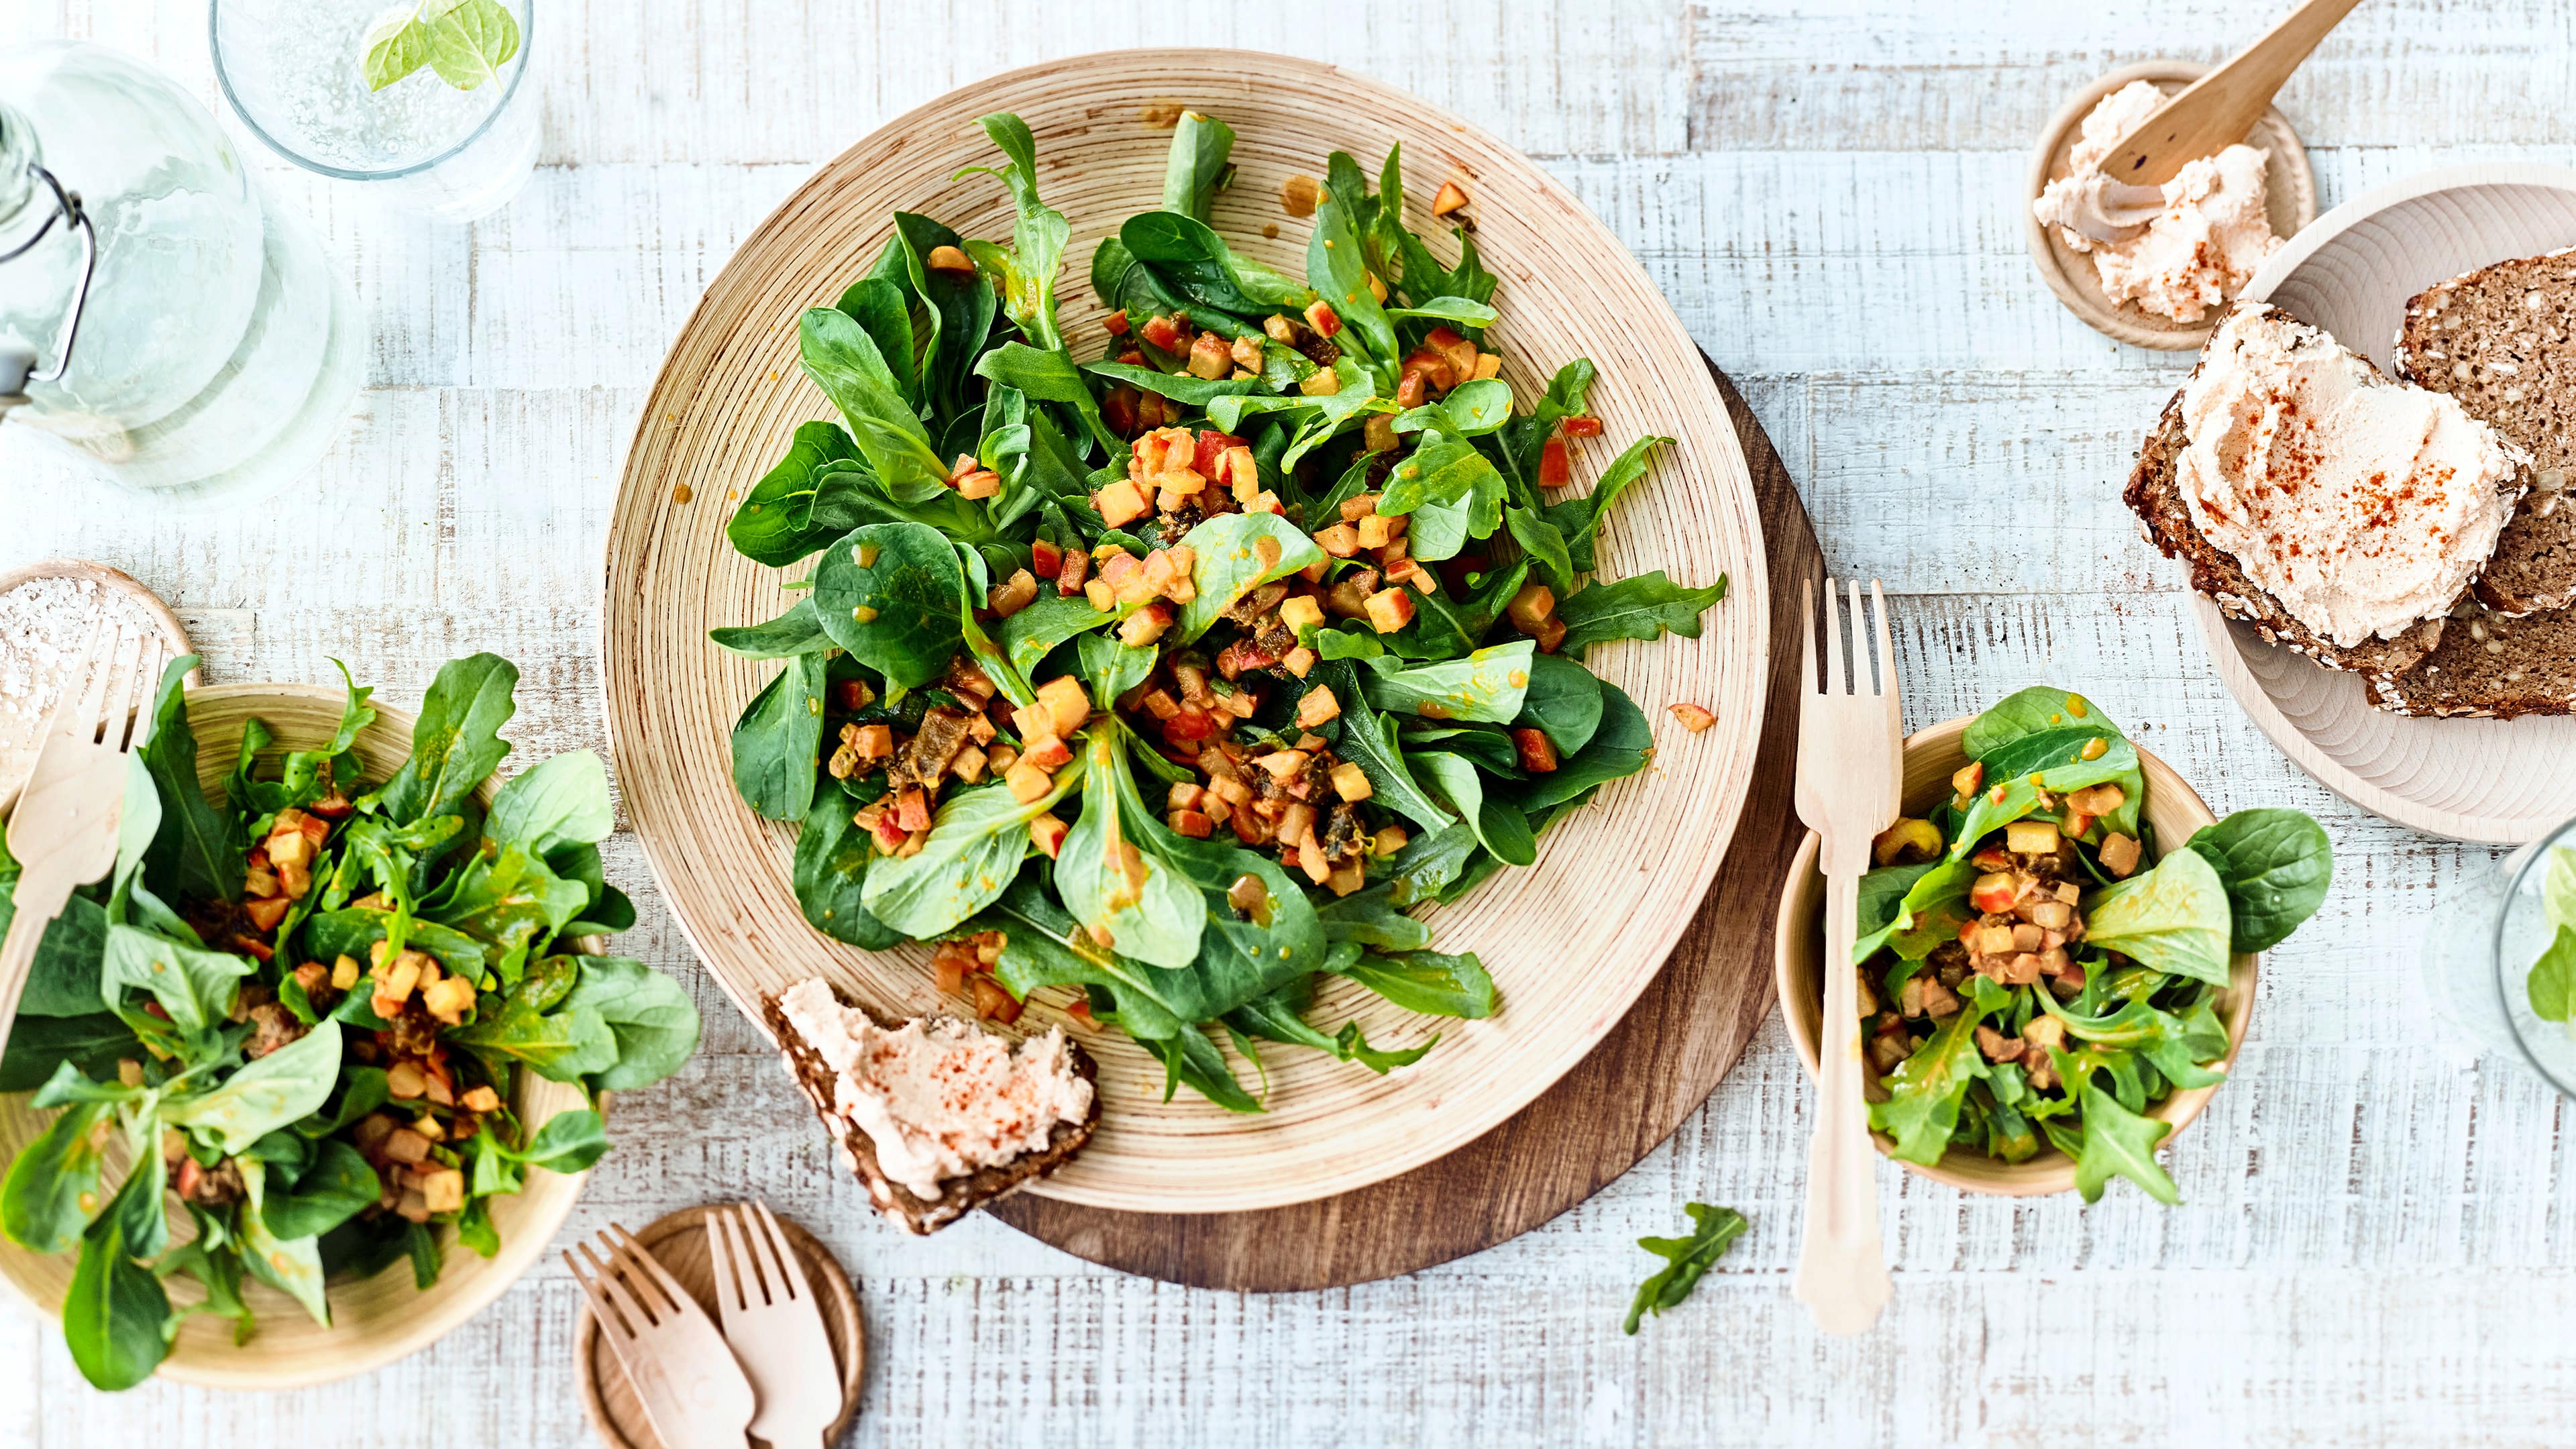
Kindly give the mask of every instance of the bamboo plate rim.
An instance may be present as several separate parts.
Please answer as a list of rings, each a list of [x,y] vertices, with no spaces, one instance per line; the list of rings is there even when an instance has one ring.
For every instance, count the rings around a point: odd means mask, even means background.
[[[2211,67],[2193,62],[2157,59],[2128,65],[2098,78],[2062,106],[2040,133],[2019,206],[2027,245],[2043,281],[2072,314],[2112,339],[2160,351],[2198,350],[2214,330],[2226,304],[2211,308],[2203,322],[2186,325],[2147,312],[2133,300],[2110,304],[2089,255],[2066,245],[2055,227],[2040,222],[2030,207],[2058,175],[2087,114],[2109,94],[2137,80],[2188,84],[2207,74]],[[2316,183],[2304,145],[2280,110],[2269,107],[2245,139],[2270,152],[2266,168],[2266,213],[2276,235],[2287,239],[2311,226],[2316,217]]]
[[[1821,837],[1809,830],[1790,871],[1779,906],[1775,935],[1775,976],[1784,1022],[1810,1081],[1815,1080],[1822,1009],[1817,974],[1820,969],[1824,880],[1816,865]],[[2043,1139],[2039,1155],[2015,1165],[1960,1150],[1947,1151],[1937,1163],[1928,1165],[1892,1158],[1893,1138],[1873,1131],[1877,1150],[1911,1173],[1971,1193],[2015,1197],[2053,1195],[2075,1188],[2075,1164]],[[2231,957],[2230,983],[2217,997],[2216,1010],[2227,1031],[2228,1045],[2218,1067],[2224,1079],[2208,1086],[2177,1090],[2145,1114],[2173,1125],[2159,1146],[2169,1148],[2229,1080],[2250,1027],[2262,955],[2239,953]],[[2192,786],[2162,758],[2134,740],[2148,787],[2145,814],[2162,843],[2159,860],[2217,818]],[[1908,805],[1947,795],[1949,775],[1968,762],[1960,743],[1974,716],[1963,716],[1918,730],[1904,742]]]
[[[259,1332],[245,1345],[233,1345],[228,1324],[201,1316],[187,1318],[155,1377],[200,1387],[246,1391],[304,1388],[366,1373],[419,1351],[456,1329],[508,1290],[537,1263],[577,1201],[588,1176],[530,1168],[524,1192],[490,1199],[502,1246],[492,1259],[482,1259],[449,1235],[439,1281],[426,1291],[414,1288],[407,1259],[363,1280],[334,1276],[328,1284],[335,1324],[318,1326],[289,1297],[261,1283],[242,1285],[259,1318]],[[256,716],[277,729],[278,737],[257,758],[269,764],[313,737],[327,738],[346,701],[342,688],[304,684],[236,683],[190,689],[185,693],[193,729],[219,746],[237,742],[246,721]],[[0,1238],[0,1280],[50,1322],[59,1323],[61,1290],[71,1273],[69,1256],[37,1254]],[[372,700],[377,717],[357,739],[371,777],[381,778],[409,754],[414,713]],[[533,1130],[546,1116],[585,1105],[580,1089],[522,1072],[515,1103]],[[233,747],[200,747],[199,780],[210,795],[219,791],[238,753]],[[32,1116],[23,1093],[0,1095],[0,1133]],[[487,805],[500,782],[497,774],[477,785],[476,798]],[[165,1204],[174,1216],[174,1242],[184,1234],[185,1219],[175,1204]],[[601,954],[597,937],[577,943],[584,954]],[[609,1093],[597,1105],[607,1117]],[[376,1315],[359,1323],[361,1307]],[[309,710],[310,725],[293,717]]]
[[[2538,733],[2565,734],[2571,727],[2564,717],[2532,716],[2514,720],[2398,716],[2370,706],[2358,677],[2340,676],[2282,647],[2266,643],[2254,627],[2230,620],[2210,599],[2190,594],[2196,625],[2223,684],[2260,731],[2301,769],[2339,796],[2366,811],[2425,833],[2472,843],[2521,846],[2549,834],[2569,813],[2561,807],[2508,813],[2488,808],[2453,808],[2421,799],[2375,780],[2324,747],[2319,738],[2347,741],[2358,732],[2422,731],[2458,741],[2458,749],[2516,747],[2520,738]],[[2387,211],[2447,191],[2492,187],[2528,187],[2576,194],[2576,169],[2522,161],[2435,168],[2386,183],[2336,206],[2269,258],[2242,294],[2249,301],[2267,301],[2338,237]],[[2257,660],[2281,674],[2295,674],[2316,688],[2343,693],[2343,701],[2326,702],[2335,712],[2294,719],[2256,670]],[[2509,783],[2520,772],[2500,761],[2485,807],[2527,799]],[[2393,346],[2394,336],[2337,339],[2364,354]],[[2427,277],[2426,287],[2446,277]],[[2576,244],[2576,228],[2565,239]]]
[[[863,954],[809,928],[786,885],[789,831],[752,818],[731,787],[724,737],[758,676],[704,642],[704,628],[765,618],[788,598],[723,543],[723,509],[685,510],[746,486],[773,462],[794,424],[826,411],[794,371],[795,311],[826,303],[871,260],[893,204],[935,214],[969,234],[1006,234],[1008,203],[990,178],[950,179],[959,165],[990,160],[974,116],[1015,109],[1037,133],[1040,192],[1074,224],[1057,297],[1068,335],[1090,346],[1101,311],[1083,283],[1091,244],[1157,195],[1169,135],[1138,113],[1187,105],[1230,121],[1240,179],[1218,202],[1218,228],[1255,258],[1296,266],[1308,224],[1281,215],[1274,188],[1293,170],[1316,174],[1334,144],[1375,158],[1401,140],[1418,204],[1445,174],[1472,188],[1484,263],[1501,277],[1500,313],[1509,381],[1528,394],[1560,363],[1587,354],[1601,369],[1593,406],[1615,436],[1674,435],[1604,540],[1604,577],[1659,567],[1693,585],[1727,572],[1736,595],[1708,615],[1700,638],[1600,646],[1592,663],[1639,701],[1663,750],[1644,782],[1623,782],[1549,834],[1537,868],[1508,872],[1438,918],[1435,949],[1480,951],[1496,974],[1504,1005],[1485,1022],[1425,1021],[1327,985],[1317,1019],[1358,1015],[1373,1042],[1443,1041],[1424,1062],[1381,1079],[1339,1062],[1331,1074],[1283,1048],[1267,1053],[1271,1112],[1246,1121],[1187,1100],[1160,1105],[1161,1065],[1111,1032],[1087,1035],[1112,1100],[1101,1132],[1078,1159],[1030,1191],[1097,1206],[1159,1212],[1237,1211],[1314,1200],[1389,1178],[1480,1136],[1554,1082],[1614,1026],[1668,956],[1725,852],[1749,787],[1769,669],[1768,589],[1757,503],[1740,445],[1694,344],[1639,265],[1558,181],[1481,129],[1396,89],[1311,61],[1239,51],[1174,49],[1102,53],[1009,71],[905,113],[821,168],[744,241],[676,338],[640,419],[609,529],[603,614],[604,685],[612,743],[629,816],[683,931],[735,1005],[756,1021],[758,994],[820,971],[867,1004],[903,1016],[938,1007],[919,948]],[[1684,699],[1714,708],[1722,727],[1693,738],[1662,707]],[[1024,1021],[1038,1027],[1066,1020],[1043,994]]]

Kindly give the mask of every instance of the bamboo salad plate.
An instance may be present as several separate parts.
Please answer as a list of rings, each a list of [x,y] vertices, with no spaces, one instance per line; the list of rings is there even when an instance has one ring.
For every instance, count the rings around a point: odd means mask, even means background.
[[[1588,355],[1600,371],[1591,402],[1612,436],[1672,436],[1601,545],[1604,578],[1657,569],[1696,584],[1728,574],[1735,593],[1704,617],[1701,637],[1598,646],[1585,663],[1633,697],[1653,723],[1656,752],[1646,773],[1612,785],[1545,834],[1536,866],[1505,872],[1431,918],[1437,950],[1479,953],[1501,996],[1489,1020],[1425,1022],[1328,977],[1317,1018],[1359,1021],[1373,1044],[1439,1043],[1421,1062],[1382,1077],[1317,1052],[1267,1052],[1265,1112],[1237,1116],[1186,1093],[1164,1101],[1164,1066],[1117,1032],[1072,1029],[1100,1062],[1104,1123],[1080,1157],[1030,1191],[1088,1206],[1170,1213],[1274,1208],[1350,1191],[1430,1162],[1487,1132],[1546,1090],[1614,1027],[1664,964],[1724,856],[1751,784],[1768,673],[1768,591],[1757,501],[1741,447],[1692,341],[1637,263],[1564,188],[1510,146],[1411,95],[1323,64],[1231,50],[1154,50],[1087,56],[1011,72],[957,91],[890,122],[826,165],[751,233],[681,331],[646,404],[614,507],[607,554],[603,657],[610,731],[627,811],[682,928],[734,1003],[758,1021],[760,995],[819,972],[864,1006],[900,1016],[959,1008],[936,991],[926,948],[864,953],[812,930],[791,890],[792,829],[755,817],[730,782],[729,731],[768,670],[710,645],[707,631],[774,617],[804,571],[763,568],[734,553],[724,532],[734,501],[779,458],[799,422],[829,416],[829,404],[798,372],[797,317],[864,273],[888,238],[894,209],[931,214],[969,236],[1008,236],[1013,215],[1003,186],[960,170],[995,159],[977,117],[1014,111],[1035,133],[1039,192],[1073,227],[1057,297],[1064,332],[1082,356],[1102,345],[1104,313],[1081,280],[1092,249],[1128,215],[1158,203],[1174,117],[1185,107],[1224,119],[1237,134],[1235,178],[1216,200],[1216,229],[1256,260],[1300,274],[1311,223],[1282,209],[1281,186],[1292,175],[1320,176],[1334,148],[1374,160],[1401,142],[1413,206],[1450,178],[1472,191],[1478,250],[1500,280],[1496,334],[1507,381],[1527,399],[1560,364]],[[1033,995],[1022,1029],[1069,1023],[1067,991]],[[1679,701],[1706,706],[1719,723],[1693,736],[1665,710]],[[1578,488],[1607,456],[1577,459]]]
[[[2231,693],[2266,735],[2303,769],[2357,806],[2425,832],[2468,841],[2520,845],[2540,838],[2576,812],[2576,716],[2529,716],[2512,720],[2407,717],[2374,709],[2361,676],[2329,670],[2263,638],[2252,626],[2230,621],[2208,599],[2193,596],[2201,632]],[[2282,247],[2250,281],[2244,298],[2268,301],[2332,335],[2388,372],[2405,303],[2423,289],[2472,269],[2576,245],[2576,171],[2521,163],[2450,168],[2391,183],[2337,207]]]

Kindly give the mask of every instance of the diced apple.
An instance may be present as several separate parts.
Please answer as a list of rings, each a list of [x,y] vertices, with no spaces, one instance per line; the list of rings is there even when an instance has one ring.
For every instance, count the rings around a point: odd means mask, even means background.
[[[1028,741],[1018,763],[1031,765],[1041,771],[1050,774],[1068,764],[1072,757],[1072,750],[1062,739],[1050,736]]]
[[[1373,787],[1366,775],[1356,763],[1345,762],[1335,766],[1328,776],[1334,791],[1344,801],[1353,803],[1371,798],[1373,794]]]
[[[1051,859],[1056,858],[1069,831],[1068,823],[1051,813],[1043,813],[1032,819],[1029,825],[1029,833],[1036,849]]]
[[[1113,528],[1120,528],[1150,513],[1153,506],[1138,486],[1130,480],[1118,479],[1103,488],[1097,498],[1097,503],[1105,524]]]
[[[1291,649],[1279,661],[1295,677],[1302,680],[1307,677],[1318,661],[1318,657],[1314,651],[1301,645]]]
[[[1445,180],[1433,200],[1433,212],[1435,216],[1447,216],[1465,207],[1469,201],[1468,194],[1453,180]]]
[[[1412,594],[1402,590],[1386,590],[1369,596],[1365,605],[1366,612],[1376,632],[1383,634],[1396,633],[1408,625],[1414,616],[1415,608]]]
[[[996,471],[985,469],[977,469],[958,477],[954,486],[961,497],[972,500],[979,500],[994,497],[1001,489],[1001,477]]]
[[[1015,800],[1027,803],[1043,798],[1052,791],[1053,785],[1048,773],[1034,764],[1029,757],[1024,756],[1005,774],[1005,784]]]
[[[1306,324],[1321,337],[1330,339],[1342,329],[1343,323],[1330,303],[1319,297],[1304,310]]]
[[[1295,722],[1300,729],[1312,729],[1341,715],[1341,707],[1331,687],[1320,685],[1300,698],[1295,715]]]
[[[1091,713],[1091,702],[1081,682],[1070,675],[1049,680],[1038,687],[1036,703],[1047,711],[1053,727],[1043,733],[1061,736],[1079,728]]]
[[[2046,855],[2055,853],[2059,847],[2060,837],[2057,825],[2051,821],[2026,819],[2010,823],[2006,829],[2006,847],[2013,853],[2031,855]]]
[[[1336,370],[1331,367],[1322,367],[1299,382],[1298,389],[1301,395],[1310,397],[1329,396],[1340,392],[1340,383]]]
[[[1284,600],[1279,608],[1279,617],[1282,624],[1292,629],[1302,629],[1308,626],[1321,624],[1324,616],[1322,605],[1318,599],[1309,595],[1297,595]]]
[[[1555,613],[1556,601],[1552,588],[1542,583],[1529,583],[1520,588],[1506,606],[1506,615],[1515,628],[1526,634],[1535,635]]]
[[[1177,834],[1196,839],[1207,839],[1213,834],[1214,823],[1208,815],[1197,810],[1175,809],[1167,813],[1166,822],[1169,828]]]

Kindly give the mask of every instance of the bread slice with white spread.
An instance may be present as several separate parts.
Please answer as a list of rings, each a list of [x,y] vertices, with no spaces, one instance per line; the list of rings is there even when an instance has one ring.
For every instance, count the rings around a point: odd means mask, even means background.
[[[2333,668],[2394,680],[2433,651],[2449,616],[2489,558],[2516,499],[2525,456],[2451,399],[2389,379],[2333,338],[2266,304],[2239,304],[2213,333],[2194,372],[2148,436],[2124,495],[2153,545],[2189,564],[2192,586],[2268,637]]]
[[[1096,1062],[1058,1028],[1015,1044],[970,1022],[940,1015],[896,1023],[844,1002],[827,982],[814,977],[763,999],[763,1015],[795,1080],[836,1137],[881,1213],[908,1232],[924,1236],[1064,1165],[1088,1142],[1100,1119]]]
[[[2576,250],[2496,263],[2434,286],[2409,300],[2396,342],[2394,362],[2400,378],[2449,396],[2530,455],[2529,487],[2476,588],[2481,602],[2494,611],[2517,615],[2576,606],[2576,409]]]

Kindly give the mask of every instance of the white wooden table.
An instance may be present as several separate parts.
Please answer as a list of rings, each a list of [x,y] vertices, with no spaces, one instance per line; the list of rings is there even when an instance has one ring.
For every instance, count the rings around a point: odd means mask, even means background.
[[[0,568],[67,553],[123,566],[174,603],[221,680],[324,678],[335,654],[409,704],[444,658],[489,647],[525,670],[516,738],[534,756],[604,742],[594,645],[604,521],[636,410],[665,345],[738,238],[814,165],[902,108],[1001,68],[1113,45],[1196,43],[1297,51],[1363,70],[1467,114],[1540,157],[1636,250],[1693,333],[1741,383],[1802,486],[1831,562],[1901,590],[1900,643],[1916,726],[2041,679],[2082,688],[2227,807],[2290,803],[2324,819],[2341,856],[2327,908],[2271,965],[2238,1078],[2171,1153],[2180,1210],[2118,1185],[2103,1203],[1978,1199],[1880,1171],[1899,1292],[1881,1329],[1853,1343],[1821,1339],[1787,1295],[1810,1095],[1776,1021],[1678,1136],[1595,1200],[1520,1241],[1415,1277],[1321,1294],[1243,1298],[1100,1271],[980,1218],[922,1243],[878,1224],[758,1036],[703,976],[625,836],[607,854],[643,917],[624,945],[690,984],[708,1019],[702,1052],[675,1080],[619,1100],[617,1139],[569,1231],[757,1191],[825,1236],[859,1277],[872,1332],[861,1444],[1547,1444],[2564,1443],[2576,1438],[2576,1187],[2559,1098],[2512,1065],[2440,1046],[2408,1009],[2417,918],[2488,851],[2447,846],[2358,813],[2291,769],[2223,694],[2175,587],[2116,499],[2133,447],[2186,363],[2108,343],[2061,311],[2025,258],[2015,193],[2036,127],[2086,78],[2141,57],[2217,60],[2282,6],[2214,0],[1881,0],[1268,5],[819,0],[547,0],[534,37],[546,74],[544,167],[511,210],[471,229],[421,227],[245,147],[279,194],[315,215],[375,319],[360,417],[314,482],[250,513],[162,517],[0,431]],[[573,1446],[588,1441],[570,1374],[577,1291],[549,1267],[434,1349],[369,1377],[297,1394],[242,1399],[155,1386],[111,1399],[84,1386],[47,1323],[0,1308],[0,1444]],[[2446,161],[2565,158],[2576,133],[2576,9],[2559,0],[2370,0],[2283,94],[2330,206],[2364,186]],[[212,100],[203,0],[6,0],[0,37],[86,36],[152,56]],[[1756,1226],[1688,1305],[1627,1339],[1618,1319],[1649,1259],[1630,1240],[1677,1230],[1686,1198],[1737,1205]]]

